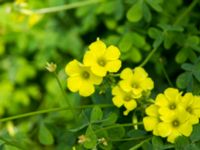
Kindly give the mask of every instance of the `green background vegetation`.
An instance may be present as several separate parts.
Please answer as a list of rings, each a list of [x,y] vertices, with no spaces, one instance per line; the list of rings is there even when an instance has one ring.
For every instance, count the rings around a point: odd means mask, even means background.
[[[75,58],[81,61],[84,53],[87,49],[89,44],[94,41],[99,37],[108,45],[112,44],[119,46],[121,53],[121,59],[123,62],[123,68],[128,66],[132,68],[141,64],[144,67],[155,82],[155,88],[153,91],[153,95],[163,91],[166,87],[173,86],[185,91],[190,91],[197,95],[200,94],[200,11],[200,1],[195,0],[106,0],[97,2],[93,0],[94,3],[64,11],[59,11],[51,13],[45,13],[39,21],[32,26],[28,25],[29,16],[25,15],[23,20],[19,22],[20,12],[20,8],[12,1],[0,0],[0,113],[0,117],[2,118],[38,110],[64,106],[68,106],[66,100],[69,100],[71,104],[75,106],[94,103],[99,104],[107,104],[111,103],[110,89],[101,95],[97,93],[88,98],[83,98],[76,94],[69,92],[66,87],[66,76],[64,72],[64,68],[67,63]],[[72,149],[72,145],[78,145],[76,149],[82,149],[83,147],[77,144],[77,137],[82,134],[87,134],[94,137],[92,141],[83,146],[89,149],[96,144],[96,137],[91,128],[96,129],[106,125],[112,125],[117,122],[124,123],[130,122],[132,115],[124,119],[118,109],[113,108],[105,109],[104,114],[100,108],[96,107],[91,111],[91,109],[85,109],[86,113],[81,114],[80,121],[75,128],[72,121],[73,117],[72,112],[68,110],[49,113],[2,123],[0,125],[0,149],[13,150],[22,148],[29,149],[31,145],[34,149],[63,150]],[[160,149],[169,148],[173,145],[167,145],[159,138],[155,137],[149,142],[144,140],[148,134],[142,130],[133,130],[132,126],[128,130],[123,127],[119,127],[108,131],[100,132],[115,140],[110,142],[108,147],[101,146],[101,149],[127,149],[135,146],[143,140],[143,149],[155,148]],[[79,0],[28,0],[26,9],[35,10],[42,8],[58,6],[62,6],[73,3],[85,1]],[[179,140],[175,146],[176,150],[184,147],[193,147],[198,149],[200,137],[200,128],[195,126],[196,134],[192,135],[191,139],[184,138]],[[57,71],[60,81],[66,92],[66,96],[64,96],[56,80],[52,74],[45,70],[46,62],[55,62],[58,66]],[[102,122],[93,126],[85,121],[89,118],[94,122]],[[124,137],[134,138],[137,140],[131,141],[120,141]],[[146,64],[145,58],[152,52],[154,52],[150,60]],[[73,127],[73,132],[67,129]],[[193,142],[191,146],[190,141]]]

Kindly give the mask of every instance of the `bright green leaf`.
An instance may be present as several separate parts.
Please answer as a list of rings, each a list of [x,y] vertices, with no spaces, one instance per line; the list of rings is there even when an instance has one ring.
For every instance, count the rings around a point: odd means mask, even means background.
[[[100,121],[102,119],[103,115],[103,113],[100,107],[96,106],[92,109],[92,110],[90,118],[90,121],[93,122]]]
[[[128,20],[131,22],[136,22],[140,21],[143,15],[142,6],[142,1],[139,0],[138,2],[133,5],[132,6],[128,11],[126,15]]]
[[[52,145],[54,143],[54,139],[53,136],[47,127],[42,123],[39,127],[39,129],[38,138],[41,144],[46,145]]]
[[[95,147],[97,143],[97,138],[93,130],[91,125],[89,125],[86,131],[86,135],[85,133],[87,139],[84,143],[84,147],[88,149],[91,149]]]

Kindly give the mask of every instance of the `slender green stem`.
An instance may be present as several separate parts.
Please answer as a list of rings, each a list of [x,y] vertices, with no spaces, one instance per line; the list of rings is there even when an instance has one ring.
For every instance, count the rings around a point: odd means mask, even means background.
[[[67,95],[63,88],[61,83],[56,72],[57,71],[53,72],[57,82],[59,86],[59,88],[60,88],[64,98],[66,99],[67,104],[69,107],[72,113],[75,120],[77,119],[75,110],[73,108],[71,104],[67,98]],[[62,107],[62,103],[60,101],[60,103]]]
[[[74,107],[72,108],[68,107],[64,107],[54,108],[42,110],[31,112],[18,115],[5,118],[0,119],[0,122],[4,122],[13,120],[27,117],[31,116],[44,114],[47,113],[61,111],[75,109],[73,110],[77,109],[92,108],[95,106],[102,107],[100,108],[114,107],[114,105],[110,104],[100,104],[96,105],[86,105]]]
[[[145,59],[139,66],[142,67],[145,65],[146,65],[146,64],[150,59],[152,56],[157,50],[159,46],[158,46],[154,48],[148,55]]]
[[[52,7],[48,8],[44,8],[35,10],[32,11],[35,13],[40,14],[53,13],[55,12],[67,10],[76,8],[89,5],[102,2],[102,0],[84,0],[86,1],[82,1],[73,3],[60,6]]]
[[[190,3],[189,7],[187,7],[187,9],[182,13],[181,14],[174,23],[174,25],[176,25],[180,23],[190,12],[195,6],[198,2],[200,0],[193,0],[191,4]]]
[[[146,142],[150,140],[151,140],[152,137],[148,138],[142,141],[133,147],[128,150],[136,150],[140,147]]]
[[[109,140],[114,142],[123,141],[131,141],[135,140],[144,139],[146,137],[136,138],[132,137],[134,138],[130,138],[116,139],[109,139]],[[148,137],[149,137],[149,136],[148,135]],[[139,148],[139,147],[138,146],[138,148]]]
[[[111,126],[107,126],[99,129],[94,132],[101,132],[102,130],[106,130],[114,128],[123,127],[132,126],[136,125],[140,125],[144,123],[142,122],[137,122],[139,123],[134,123],[120,124],[116,124]]]
[[[173,85],[167,73],[163,63],[162,62],[161,60],[161,68],[166,79],[168,83],[172,88],[173,86]]]

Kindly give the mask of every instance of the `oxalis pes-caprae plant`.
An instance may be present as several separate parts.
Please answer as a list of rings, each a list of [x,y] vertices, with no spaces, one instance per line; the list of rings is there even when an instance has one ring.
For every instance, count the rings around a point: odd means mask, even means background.
[[[104,42],[97,38],[97,40],[89,45],[89,50],[86,51],[82,62],[75,60],[70,61],[66,66],[65,71],[67,75],[67,86],[70,91],[79,93],[80,95],[85,97],[90,96],[94,93],[98,86],[102,87],[102,84],[106,84],[106,86],[110,86],[112,95],[112,104],[118,108],[123,107],[123,113],[124,117],[131,113],[135,118],[139,119],[141,116],[142,125],[136,127],[136,129],[143,128],[151,134],[164,138],[166,138],[169,143],[174,143],[177,137],[182,136],[189,137],[193,130],[193,126],[199,122],[200,112],[200,97],[189,92],[185,93],[181,92],[177,88],[169,87],[162,92],[157,94],[154,101],[151,97],[151,92],[155,86],[152,77],[151,79],[143,67],[139,66],[133,68],[127,67],[122,69],[122,62],[120,59],[120,50],[114,45],[107,46]],[[83,144],[89,140],[90,141],[92,137],[84,135],[79,135],[79,143]],[[104,146],[107,146],[109,141],[104,137],[98,137]],[[139,121],[133,122],[132,126],[134,129],[138,122]],[[140,114],[144,114],[146,115],[137,116],[137,110]],[[98,88],[100,94],[102,93],[101,88]],[[121,73],[117,73],[120,69]]]

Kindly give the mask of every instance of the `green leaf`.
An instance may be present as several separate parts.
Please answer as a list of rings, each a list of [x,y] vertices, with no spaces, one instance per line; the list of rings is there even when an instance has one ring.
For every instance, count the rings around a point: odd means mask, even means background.
[[[150,10],[148,6],[144,3],[143,6],[143,13],[144,19],[148,22],[150,22],[152,19],[152,15]]]
[[[130,60],[133,62],[137,62],[136,63],[141,61],[142,57],[141,53],[140,52],[137,48],[133,47],[132,46],[131,50],[128,55]]]
[[[108,125],[113,124],[117,121],[118,117],[118,114],[116,112],[112,112],[107,115],[109,116],[106,116],[106,120],[103,122],[102,123],[103,126],[107,126]]]
[[[191,135],[190,134],[190,139],[192,142],[196,142],[200,140],[200,124],[195,125],[193,127],[193,131]]]
[[[130,33],[126,33],[122,38],[119,43],[119,47],[121,52],[125,52],[129,51],[133,44],[133,38],[132,40],[133,36],[132,32],[128,32]]]
[[[118,139],[122,138],[125,134],[125,129],[123,127],[119,127],[115,126],[117,127],[113,128],[107,130],[108,136],[109,138],[114,139]]]
[[[164,1],[162,0],[146,0],[146,1],[152,8],[158,12],[161,12],[162,11],[162,7],[159,5]]]
[[[187,71],[192,71],[193,69],[193,64],[187,63],[185,63],[181,65],[181,68]]]
[[[153,136],[152,141],[153,149],[155,150],[159,150],[164,149],[162,147],[164,146],[163,142],[161,138],[156,136]]]
[[[186,72],[181,74],[180,74],[177,79],[176,81],[177,87],[183,89],[187,88],[190,84],[192,80],[192,74],[190,72]]]
[[[154,44],[153,42],[153,47],[156,48],[159,46],[160,46],[160,45],[163,41],[164,40],[164,36],[162,32],[159,30],[155,28],[151,28],[148,30],[148,34],[151,38],[155,39]]]
[[[90,118],[90,121],[93,122],[100,121],[102,119],[103,115],[103,113],[100,107],[99,106],[95,106],[92,110]]]
[[[183,136],[178,136],[180,137],[177,137],[175,141],[175,145],[173,146],[175,146],[175,150],[184,150],[189,144],[190,143],[188,138]]]
[[[84,143],[84,147],[88,149],[91,149],[95,147],[97,143],[97,138],[93,130],[91,125],[89,125],[86,131],[86,135],[85,133],[87,139]]]
[[[145,38],[141,35],[137,33],[132,33],[132,40],[134,41],[133,44],[135,47],[139,48],[143,48],[144,47],[146,43]]]
[[[194,77],[200,82],[200,60],[198,63],[194,65],[193,72]]]
[[[132,138],[139,139],[143,138],[147,136],[147,132],[146,132],[143,130],[137,130],[134,129],[130,130],[127,134],[128,136]]]
[[[133,5],[132,6],[128,11],[126,15],[128,20],[131,22],[136,22],[140,21],[143,15],[142,6],[142,1],[138,0],[140,1],[138,1]]]
[[[178,63],[182,63],[186,61],[188,57],[188,55],[189,53],[187,48],[182,48],[177,54],[175,58],[176,62]]]
[[[46,145],[52,145],[54,143],[54,139],[53,136],[47,127],[42,123],[39,127],[39,129],[38,138],[41,144]]]

